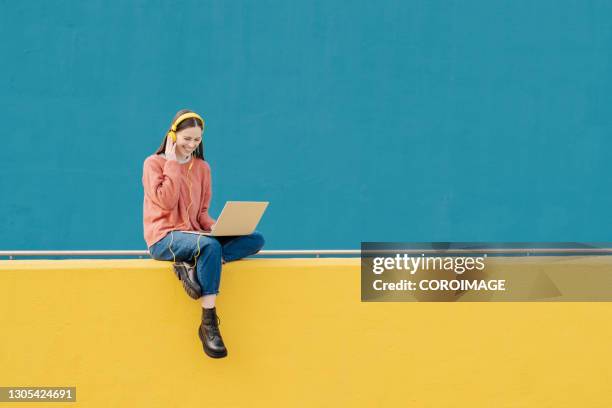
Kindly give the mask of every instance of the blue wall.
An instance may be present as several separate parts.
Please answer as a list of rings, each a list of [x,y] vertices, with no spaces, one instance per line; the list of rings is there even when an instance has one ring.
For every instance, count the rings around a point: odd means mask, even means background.
[[[161,1],[96,2],[57,1],[5,2],[0,18],[1,119],[5,127],[0,181],[2,222],[0,249],[145,249],[142,233],[142,161],[157,148],[174,113],[183,106],[198,111],[207,118],[206,149],[214,180],[212,214],[216,216],[226,200],[269,200],[271,204],[259,228],[266,234],[269,249],[312,248],[358,248],[361,240],[398,241],[610,241],[612,197],[607,178],[612,169],[612,3],[607,1],[383,1],[245,2]]]

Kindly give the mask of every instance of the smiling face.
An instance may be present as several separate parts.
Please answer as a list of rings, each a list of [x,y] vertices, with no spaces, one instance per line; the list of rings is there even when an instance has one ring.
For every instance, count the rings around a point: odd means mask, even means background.
[[[202,129],[199,127],[190,127],[176,132],[177,139],[176,146],[176,153],[178,157],[185,158],[194,152],[202,141]]]

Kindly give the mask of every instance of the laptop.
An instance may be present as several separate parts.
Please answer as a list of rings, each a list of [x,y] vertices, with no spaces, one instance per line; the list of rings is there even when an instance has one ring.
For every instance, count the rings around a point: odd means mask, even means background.
[[[194,231],[180,231],[180,232],[210,236],[236,236],[249,235],[254,232],[269,203],[270,202],[236,201],[227,201],[224,206],[213,228],[210,232]]]

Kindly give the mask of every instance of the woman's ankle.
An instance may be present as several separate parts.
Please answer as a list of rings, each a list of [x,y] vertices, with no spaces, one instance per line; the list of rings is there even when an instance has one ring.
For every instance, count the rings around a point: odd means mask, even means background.
[[[201,298],[201,304],[203,308],[207,309],[211,309],[215,307],[216,295],[206,295]]]

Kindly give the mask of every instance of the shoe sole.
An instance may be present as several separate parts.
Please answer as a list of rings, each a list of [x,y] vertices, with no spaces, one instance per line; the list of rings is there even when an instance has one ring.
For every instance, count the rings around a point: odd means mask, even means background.
[[[227,350],[226,350],[222,352],[215,352],[206,347],[206,343],[203,337],[202,331],[201,330],[199,326],[198,330],[198,334],[200,339],[202,343],[205,354],[212,358],[222,358],[227,356]]]
[[[173,265],[173,269],[175,274],[181,283],[185,291],[191,298],[196,300],[201,297],[201,289],[199,290],[191,285],[189,278],[185,269],[185,266],[181,265]]]

